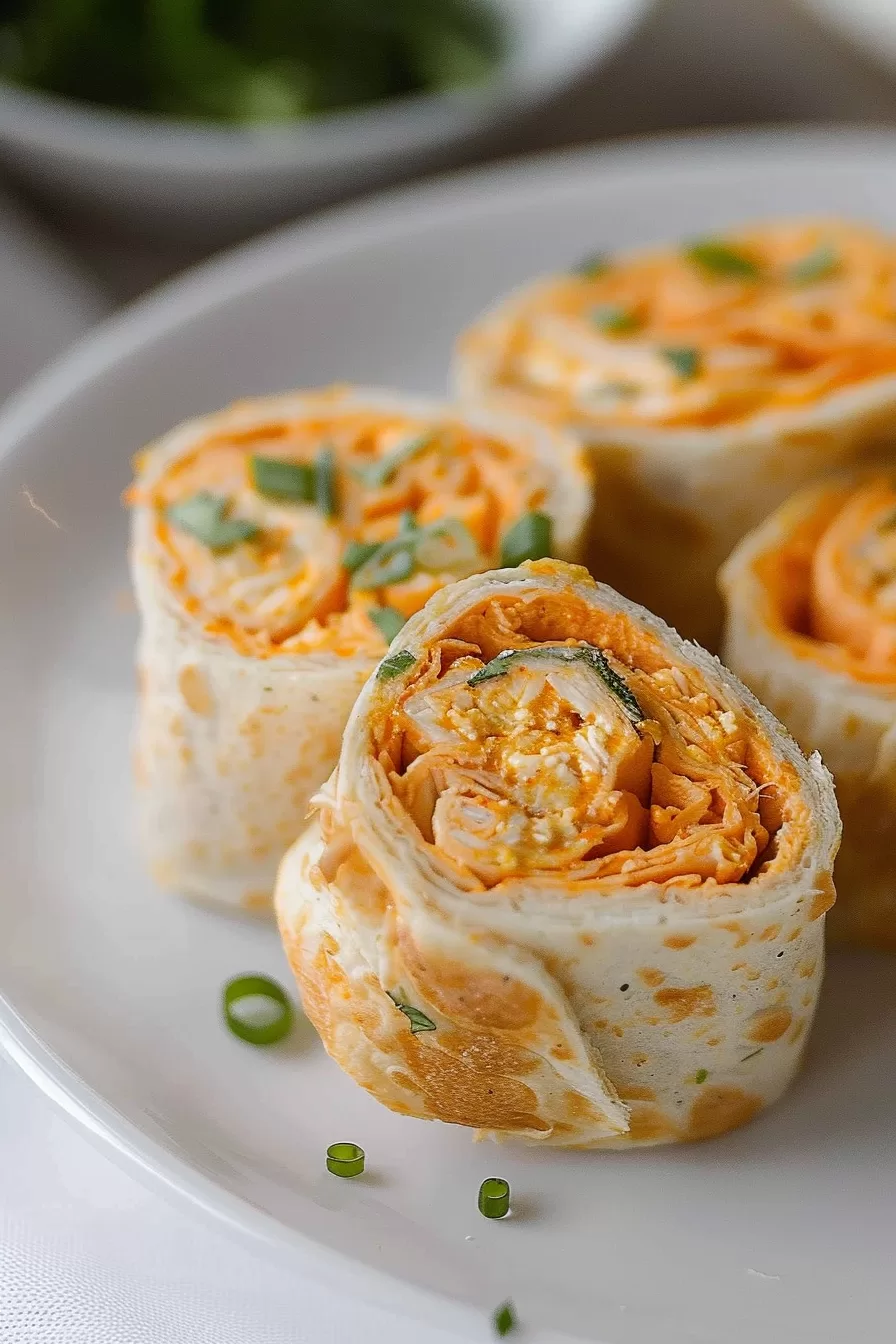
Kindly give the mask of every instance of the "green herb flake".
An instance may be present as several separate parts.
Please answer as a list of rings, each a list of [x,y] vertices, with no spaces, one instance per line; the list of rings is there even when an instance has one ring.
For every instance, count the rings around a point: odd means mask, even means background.
[[[582,662],[596,674],[620,703],[628,716],[635,723],[640,723],[646,717],[637,700],[623,679],[610,665],[603,651],[590,644],[575,645],[543,645],[525,649],[503,651],[469,678],[468,685],[475,686],[506,673],[515,665],[530,659],[542,659],[566,663]]]
[[[660,354],[669,363],[680,378],[687,381],[695,379],[701,371],[701,354],[695,347],[685,347],[661,347]]]
[[[707,1068],[700,1068],[695,1075],[695,1082],[698,1084],[703,1084],[709,1076]]]
[[[215,554],[225,553],[243,543],[254,539],[261,534],[259,527],[248,520],[230,518],[229,513],[231,502],[226,497],[203,491],[171,505],[166,509],[166,517],[178,529],[192,536]]]
[[[642,322],[639,316],[631,310],[621,305],[609,304],[601,304],[592,309],[590,316],[593,323],[607,334],[616,335],[630,334],[641,328]]]
[[[321,514],[330,521],[338,516],[338,508],[335,453],[331,445],[326,445],[318,452],[314,465],[314,503]]]
[[[841,260],[833,245],[822,243],[801,259],[788,268],[787,279],[792,283],[799,285],[806,285],[831,277],[840,269]]]
[[[352,586],[361,591],[370,591],[396,583],[402,582],[411,577],[415,568],[414,545],[406,534],[377,546],[367,560],[355,570],[352,581]]]
[[[542,512],[531,511],[522,515],[508,530],[502,539],[500,561],[501,566],[509,568],[518,566],[527,560],[537,560],[549,557],[552,551],[553,541],[553,527],[551,518]]]
[[[518,1330],[518,1322],[514,1306],[511,1300],[507,1300],[494,1311],[492,1319],[493,1328],[496,1335],[502,1338]]]
[[[348,543],[342,556],[341,566],[353,574],[365,564],[380,548],[380,542],[366,542],[353,540]]]
[[[392,680],[407,671],[416,661],[416,657],[407,650],[400,650],[383,659],[378,666],[376,673],[377,680],[382,681]]]
[[[400,467],[432,444],[436,437],[434,432],[428,431],[410,439],[380,459],[356,469],[356,474],[366,487],[373,489],[377,489],[389,484]]]
[[[707,274],[715,277],[748,280],[758,280],[760,276],[760,268],[749,256],[719,241],[713,239],[697,240],[685,248],[685,256]]]
[[[607,273],[611,267],[611,260],[608,254],[603,251],[588,255],[581,260],[572,268],[573,274],[589,279],[595,279]]]
[[[417,1034],[436,1030],[436,1024],[425,1014],[420,1010],[403,1002],[394,994],[389,991],[388,996],[400,1012],[406,1016],[409,1021],[411,1034]]]
[[[369,609],[368,614],[370,619],[383,636],[387,644],[389,645],[406,623],[406,618],[402,613],[390,606],[378,606]]]
[[[253,455],[249,460],[250,476],[253,487],[259,494],[272,499],[310,503],[314,502],[314,468],[309,464],[257,455]]]

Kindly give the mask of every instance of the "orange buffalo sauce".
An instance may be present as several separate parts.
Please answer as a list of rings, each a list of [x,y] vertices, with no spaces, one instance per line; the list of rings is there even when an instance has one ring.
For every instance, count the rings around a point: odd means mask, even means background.
[[[137,479],[127,495],[128,504],[151,510],[152,528],[149,550],[176,602],[209,635],[226,641],[241,652],[255,657],[316,650],[377,656],[388,641],[370,613],[386,609],[399,619],[413,614],[444,583],[497,564],[502,536],[520,516],[545,504],[549,486],[544,469],[513,444],[452,417],[435,420],[361,407],[292,417],[275,416],[246,428],[222,426],[158,465],[152,449],[137,458]],[[392,541],[411,528],[421,537],[427,528],[435,535],[414,552],[410,573],[401,561],[373,587],[358,588],[345,561],[350,549]],[[262,493],[252,472],[257,457],[316,472],[323,453],[328,460],[329,504]],[[252,533],[240,543],[217,550],[176,523],[176,508],[205,494],[224,502],[227,516]],[[452,528],[446,538],[437,527],[447,521]]]
[[[510,300],[497,316],[503,330],[496,355],[490,318],[461,338],[461,353],[490,360],[494,387],[519,394],[535,408],[571,423],[713,428],[735,423],[762,412],[802,408],[840,390],[896,373],[896,242],[870,227],[831,220],[798,220],[771,223],[672,247],[602,258],[590,267],[533,285]]]

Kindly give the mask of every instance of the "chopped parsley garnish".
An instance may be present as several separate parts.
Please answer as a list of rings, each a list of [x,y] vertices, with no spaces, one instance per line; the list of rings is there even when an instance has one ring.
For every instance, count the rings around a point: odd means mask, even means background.
[[[315,495],[314,469],[312,465],[284,459],[253,455],[249,462],[252,485],[257,492],[269,498],[312,503]]]
[[[588,279],[594,279],[604,274],[610,269],[611,261],[609,255],[603,251],[588,255],[581,260],[572,268],[573,273]]]
[[[338,503],[336,491],[336,465],[334,449],[327,444],[318,452],[314,466],[314,503],[321,514],[326,518],[332,520],[338,515]]]
[[[352,540],[347,543],[341,562],[342,566],[351,573],[354,573],[379,550],[381,542],[365,542]]]
[[[823,243],[788,268],[787,277],[792,283],[800,285],[810,284],[830,277],[839,270],[841,263],[840,257],[832,245]]]
[[[700,352],[694,347],[661,347],[660,354],[672,367],[682,380],[691,380],[697,377],[701,370],[701,359]]]
[[[392,641],[406,623],[406,618],[402,613],[390,606],[371,607],[368,612],[370,619],[382,634],[387,644],[391,644]]]
[[[617,698],[628,716],[635,723],[643,721],[646,717],[637,700],[623,679],[610,665],[604,653],[592,644],[576,645],[541,645],[526,649],[510,650],[503,651],[469,678],[468,685],[475,686],[506,673],[515,665],[534,658],[566,663],[582,662],[600,677],[609,691]]]
[[[518,1327],[518,1322],[512,1301],[508,1300],[494,1311],[492,1321],[495,1334],[502,1338],[516,1331]]]
[[[611,304],[601,304],[591,310],[591,321],[603,331],[609,334],[616,335],[629,334],[638,330],[642,324],[640,317],[630,309],[621,305]]]
[[[369,488],[376,489],[387,485],[393,478],[399,467],[429,446],[437,436],[433,431],[427,431],[410,439],[379,459],[356,469],[357,476]]]
[[[701,1084],[705,1082],[709,1076],[707,1068],[700,1068],[695,1075],[695,1081],[697,1084]]]
[[[225,497],[202,490],[193,496],[170,505],[166,510],[166,518],[180,530],[192,536],[216,554],[226,553],[241,544],[257,537],[260,533],[259,527],[250,520],[230,518],[231,501]]]
[[[436,1024],[425,1014],[420,1010],[403,1002],[394,994],[389,991],[388,996],[399,1010],[409,1021],[411,1034],[417,1034],[436,1030]]]
[[[520,517],[508,530],[502,539],[500,562],[502,567],[515,567],[527,560],[537,560],[550,557],[553,543],[553,529],[551,517],[539,511],[530,511]]]
[[[377,668],[376,675],[377,680],[382,681],[392,680],[406,671],[416,662],[416,657],[407,650],[400,650],[383,659]]]
[[[760,268],[749,256],[724,243],[711,239],[697,240],[685,248],[685,256],[707,274],[717,277],[757,280],[760,275]]]

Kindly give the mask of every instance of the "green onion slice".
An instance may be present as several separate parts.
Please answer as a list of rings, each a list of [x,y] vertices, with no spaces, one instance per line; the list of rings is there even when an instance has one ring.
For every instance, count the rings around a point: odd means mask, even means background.
[[[713,239],[697,240],[685,249],[685,257],[713,277],[757,280],[760,275],[760,268],[749,256],[722,242]]]
[[[672,367],[682,380],[691,380],[697,377],[701,370],[701,359],[700,352],[694,347],[661,347],[660,354]]]
[[[494,1311],[492,1321],[495,1334],[502,1338],[516,1331],[518,1327],[518,1322],[512,1301],[508,1300]]]
[[[314,502],[320,513],[326,518],[331,520],[338,516],[338,503],[336,489],[336,467],[335,452],[331,446],[326,445],[318,452],[314,466]]]
[[[829,244],[822,243],[788,269],[787,278],[793,283],[800,285],[810,284],[830,277],[838,271],[841,261],[837,251]]]
[[[327,1168],[332,1174],[344,1178],[353,1178],[363,1173],[365,1168],[365,1154],[363,1149],[356,1144],[349,1142],[337,1142],[327,1147],[326,1164]]]
[[[591,319],[595,325],[609,334],[628,334],[638,330],[642,324],[640,317],[629,309],[620,305],[610,304],[602,304],[591,310]]]
[[[408,670],[416,661],[416,657],[407,650],[400,650],[395,653],[389,655],[380,662],[376,672],[377,680],[382,681],[391,680]]]
[[[478,1198],[478,1209],[485,1217],[495,1219],[505,1217],[509,1211],[510,1203],[510,1187],[508,1182],[502,1178],[491,1177],[483,1181],[480,1187]]]
[[[250,473],[253,487],[258,493],[276,500],[286,500],[310,503],[314,501],[314,468],[309,464],[277,458],[254,455],[250,459]]]
[[[573,273],[588,279],[594,279],[606,273],[610,268],[611,260],[608,254],[604,252],[596,252],[581,259],[572,269]]]
[[[428,573],[442,573],[465,574],[476,568],[480,561],[480,552],[472,534],[463,522],[453,517],[449,517],[434,523],[423,529],[417,529],[412,535],[413,553],[418,567]]]
[[[293,1023],[293,1009],[291,1001],[281,986],[269,977],[258,974],[235,976],[225,984],[221,998],[226,1025],[234,1035],[253,1045],[266,1045],[276,1043],[287,1035]],[[251,1014],[245,1011],[251,1007]]]
[[[229,513],[232,504],[226,497],[202,491],[192,496],[170,505],[166,511],[166,518],[180,530],[192,536],[215,553],[226,553],[242,543],[256,538],[260,533],[259,527],[248,520],[230,518]]]
[[[380,549],[380,543],[351,540],[347,545],[343,554],[341,562],[343,568],[354,574],[363,565]]]
[[[401,612],[390,606],[378,606],[369,609],[368,614],[371,620],[381,633],[389,645],[406,623],[406,618]]]
[[[406,580],[413,574],[415,566],[413,544],[408,533],[377,546],[369,558],[355,570],[352,582],[354,587],[364,591],[368,591]]]
[[[411,1033],[415,1035],[424,1032],[433,1031],[437,1029],[436,1025],[428,1016],[418,1009],[401,1001],[395,994],[388,992],[388,996],[399,1011],[405,1015],[409,1021]]]
[[[358,468],[356,474],[368,488],[376,489],[387,485],[393,478],[399,467],[429,446],[437,436],[433,431],[427,431],[410,439],[376,461]]]
[[[636,723],[643,721],[646,717],[637,700],[622,677],[611,667],[603,651],[590,644],[575,645],[541,645],[526,649],[504,650],[470,677],[467,684],[474,686],[507,673],[513,666],[532,659],[543,659],[565,663],[582,662],[602,680],[609,691],[618,699],[629,718]]]
[[[553,544],[553,529],[551,517],[541,512],[530,511],[519,518],[509,529],[502,539],[500,563],[502,567],[516,567],[525,561],[542,559],[550,556]]]

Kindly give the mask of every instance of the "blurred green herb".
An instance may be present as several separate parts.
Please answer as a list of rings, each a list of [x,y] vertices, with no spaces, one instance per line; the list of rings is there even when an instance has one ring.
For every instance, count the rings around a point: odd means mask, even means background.
[[[247,124],[288,122],[331,110],[420,92],[443,90],[482,82],[491,74],[505,47],[502,25],[493,6],[478,0],[249,0],[10,0],[0,8],[0,76],[74,99],[183,118]]]

